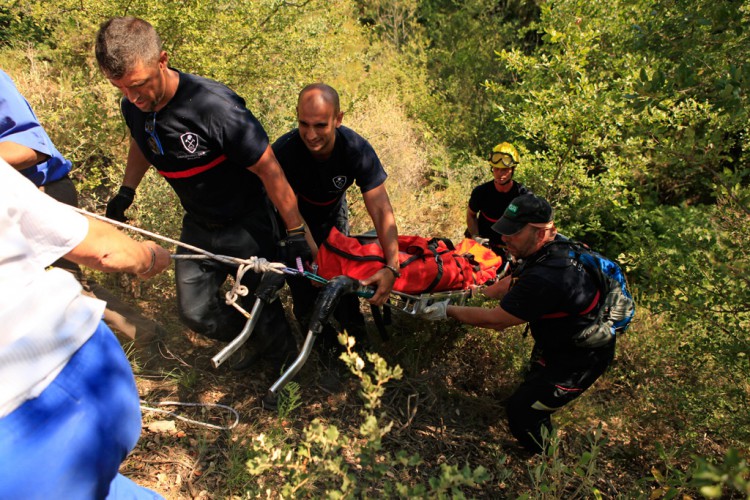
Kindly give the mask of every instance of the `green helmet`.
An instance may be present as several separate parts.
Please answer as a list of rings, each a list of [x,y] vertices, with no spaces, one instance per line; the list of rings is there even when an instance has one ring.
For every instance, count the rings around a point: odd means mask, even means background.
[[[516,148],[511,144],[506,141],[495,146],[489,155],[488,160],[492,168],[515,168],[520,162],[520,156]]]

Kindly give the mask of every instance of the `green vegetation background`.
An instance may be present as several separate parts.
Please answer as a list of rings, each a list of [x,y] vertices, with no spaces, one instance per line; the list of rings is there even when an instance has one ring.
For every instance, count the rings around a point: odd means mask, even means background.
[[[638,474],[652,481],[631,485],[634,492],[682,491],[692,485],[688,458],[696,456],[718,464],[731,449],[746,457],[750,437],[748,336],[750,299],[748,252],[750,248],[748,93],[750,86],[750,2],[734,0],[525,1],[515,0],[231,0],[3,0],[0,4],[0,66],[11,75],[37,112],[59,149],[72,160],[83,207],[99,211],[118,186],[124,166],[127,132],[118,112],[118,92],[98,73],[93,56],[93,39],[99,23],[110,16],[130,14],[147,18],[163,36],[173,67],[220,80],[239,92],[273,138],[293,127],[296,94],[305,83],[322,80],[340,90],[346,123],[370,140],[390,174],[388,185],[401,233],[461,238],[469,189],[490,177],[482,157],[495,143],[509,140],[519,148],[523,160],[515,176],[553,204],[561,231],[622,262],[639,303],[637,320],[618,348],[618,361],[608,375],[629,397],[612,396],[589,407],[591,421],[603,420],[644,449]],[[151,173],[138,192],[136,223],[175,238],[181,216],[179,205],[164,181]],[[352,196],[351,208],[357,229],[369,229],[362,203]],[[169,275],[151,285],[161,293],[172,293]],[[633,457],[622,451],[607,458],[614,466]],[[731,490],[748,492],[730,481],[732,474],[717,477]],[[665,439],[653,441],[652,428],[659,428]]]

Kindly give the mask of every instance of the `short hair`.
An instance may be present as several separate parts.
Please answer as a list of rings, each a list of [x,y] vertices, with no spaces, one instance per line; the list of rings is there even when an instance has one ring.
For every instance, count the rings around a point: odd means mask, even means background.
[[[340,101],[338,92],[332,87],[324,83],[314,83],[305,86],[300,92],[298,98],[298,103],[307,92],[314,90],[319,90],[324,100],[330,104],[332,104],[334,109],[334,114],[338,114],[340,111]]]
[[[138,62],[151,63],[158,60],[162,51],[162,42],[158,34],[151,24],[142,19],[131,16],[125,17],[115,17],[101,24],[96,40],[95,53],[99,67],[108,78],[117,79],[121,78],[135,67]]]

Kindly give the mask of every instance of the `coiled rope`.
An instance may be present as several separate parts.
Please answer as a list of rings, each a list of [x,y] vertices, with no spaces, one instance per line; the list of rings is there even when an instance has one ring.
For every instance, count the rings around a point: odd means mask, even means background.
[[[237,426],[239,422],[239,413],[231,407],[222,404],[178,402],[172,401],[168,401],[153,403],[149,403],[144,401],[140,401],[141,409],[157,413],[165,414],[186,422],[208,428],[218,430],[231,430]],[[164,406],[178,406],[195,407],[218,408],[227,410],[234,415],[234,422],[228,426],[221,426],[191,419],[177,414],[171,411],[153,407],[147,405]]]

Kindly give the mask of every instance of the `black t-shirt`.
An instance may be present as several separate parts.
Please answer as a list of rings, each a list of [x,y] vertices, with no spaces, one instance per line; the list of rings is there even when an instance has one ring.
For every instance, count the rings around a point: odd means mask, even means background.
[[[469,199],[469,208],[474,212],[478,214],[478,228],[480,236],[489,239],[492,244],[504,246],[500,234],[491,229],[492,225],[499,220],[512,200],[518,196],[530,192],[526,187],[515,181],[508,192],[500,192],[495,188],[494,181],[490,181],[474,188]]]
[[[346,190],[355,182],[363,194],[383,184],[387,175],[372,146],[363,138],[352,130],[344,126],[336,128],[334,148],[329,158],[322,161],[316,160],[311,154],[300,137],[299,130],[295,129],[279,138],[272,147],[277,158],[292,188],[298,196],[298,203],[301,214],[311,227],[326,225],[339,214],[345,201]]]
[[[187,212],[207,221],[225,222],[237,219],[260,207],[265,198],[262,183],[258,177],[247,169],[260,159],[269,144],[268,136],[259,122],[245,106],[245,101],[225,85],[202,77],[180,72],[178,88],[173,98],[156,115],[154,131],[162,146],[163,155],[152,150],[153,139],[146,131],[147,122],[152,123],[154,114],[142,112],[124,97],[121,102],[121,109],[132,136],[147,159],[172,186]]]
[[[551,249],[549,244],[520,264],[514,274],[514,281],[509,291],[503,298],[500,304],[505,311],[530,323],[530,330],[538,348],[544,353],[545,359],[554,361],[573,362],[585,355],[586,349],[575,347],[572,341],[573,336],[591,323],[591,317],[579,314],[589,309],[597,297],[598,287],[596,281],[582,265],[571,258],[550,256],[540,262],[534,262]],[[565,239],[558,235],[557,241]],[[558,317],[544,317],[550,315],[558,315]],[[551,246],[560,248],[560,244]]]

